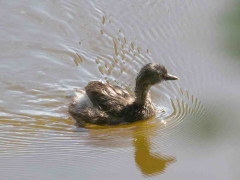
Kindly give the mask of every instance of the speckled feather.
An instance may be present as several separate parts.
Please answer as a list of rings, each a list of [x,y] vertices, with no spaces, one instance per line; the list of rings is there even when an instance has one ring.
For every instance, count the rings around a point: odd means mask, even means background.
[[[94,124],[103,125],[125,124],[127,123],[145,119],[155,115],[155,110],[150,101],[144,106],[139,106],[136,104],[134,104],[135,96],[130,95],[127,91],[120,87],[98,81],[92,81],[85,87],[85,91],[81,90],[78,90],[78,93],[80,93],[84,96],[89,99],[90,102],[86,103],[87,100],[85,98],[85,104],[82,99],[81,103],[78,102],[80,97],[76,96],[70,104],[69,109],[70,114],[76,119],[79,125],[84,125],[86,122]]]
[[[79,125],[83,125],[86,123],[90,123],[94,124],[105,125],[124,124],[140,120],[144,120],[149,118],[155,115],[155,109],[151,101],[149,91],[150,87],[165,80],[176,80],[177,77],[169,75],[165,67],[161,65],[149,63],[142,68],[139,73],[136,79],[135,95],[130,95],[127,91],[120,87],[99,81],[93,81],[88,83],[84,90],[77,90],[75,96],[73,97],[68,110],[72,117],[76,120]]]
[[[108,83],[103,83],[99,81],[91,81],[85,88],[87,94],[94,106],[96,106],[100,109],[109,113],[109,114],[119,116],[119,115],[124,108],[128,105],[132,104],[136,97],[129,95],[129,93],[120,87],[118,86],[114,86]]]

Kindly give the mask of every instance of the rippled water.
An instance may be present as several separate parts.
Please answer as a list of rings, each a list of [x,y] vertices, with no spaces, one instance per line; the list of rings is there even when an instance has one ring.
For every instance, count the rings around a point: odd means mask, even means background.
[[[240,74],[238,61],[221,50],[224,46],[220,45],[223,40],[221,33],[221,20],[227,12],[231,10],[231,2],[222,0],[217,2],[200,1],[163,1],[71,1],[33,1],[26,0],[22,1],[2,1],[0,15],[0,111],[0,174],[4,179],[141,179],[149,177],[157,179],[161,178],[172,179],[239,179],[237,168],[239,164],[237,160],[239,147],[238,141],[239,113],[239,80]],[[73,88],[85,86],[89,81],[102,79],[121,86],[131,92],[134,87],[135,77],[141,67],[148,62],[157,62],[165,65],[170,73],[180,77],[179,81],[165,82],[152,88],[151,94],[158,111],[156,118],[131,124],[111,127],[93,126],[86,128],[77,128],[67,112],[68,97]]]

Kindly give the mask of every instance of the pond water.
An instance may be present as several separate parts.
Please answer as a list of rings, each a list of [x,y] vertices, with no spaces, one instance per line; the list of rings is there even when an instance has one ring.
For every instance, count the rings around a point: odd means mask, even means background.
[[[239,168],[240,102],[240,63],[238,53],[240,41],[238,32],[240,24],[236,2],[227,0],[212,1],[202,0],[186,0],[176,1],[172,0],[94,1],[53,0],[39,1],[21,0],[23,1],[1,1],[0,22],[0,138],[0,174],[2,179],[105,179],[200,179],[236,180],[240,178]],[[121,86],[132,93],[134,86],[135,78],[140,68],[149,61],[164,64],[170,73],[178,76],[180,80],[172,82],[165,82],[151,89],[152,98],[158,110],[157,116],[153,119],[128,125],[108,127],[92,126],[85,128],[76,127],[74,121],[67,112],[69,101],[68,97],[74,88],[83,87],[91,80],[104,80]]]

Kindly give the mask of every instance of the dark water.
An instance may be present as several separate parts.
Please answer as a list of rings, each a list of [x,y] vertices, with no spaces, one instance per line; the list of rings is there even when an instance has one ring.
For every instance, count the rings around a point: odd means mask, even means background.
[[[24,0],[20,1],[1,1],[0,22],[0,133],[0,174],[2,179],[143,179],[147,178],[156,179],[239,179],[240,120],[239,116],[240,82],[239,57],[230,53],[238,48],[237,39],[233,40],[235,26],[238,22],[237,18],[233,21],[228,21],[237,17],[234,1],[221,0],[212,2],[205,0],[169,1],[125,1],[54,1],[37,1]],[[158,111],[157,118],[128,125],[109,127],[91,126],[87,129],[77,128],[67,112],[68,96],[74,87],[84,87],[89,81],[102,79],[119,85],[130,91],[134,89],[134,79],[140,68],[148,62],[157,62],[165,65],[170,73],[180,77],[180,81],[166,82],[151,89],[151,94]]]

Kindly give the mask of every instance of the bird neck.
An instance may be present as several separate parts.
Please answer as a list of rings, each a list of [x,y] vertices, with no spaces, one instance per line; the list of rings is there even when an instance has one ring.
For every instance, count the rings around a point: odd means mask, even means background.
[[[144,106],[148,101],[149,98],[150,100],[150,92],[149,94],[150,88],[151,86],[149,84],[145,84],[140,82],[136,82],[135,93],[136,98],[135,103],[139,105],[143,105]]]

